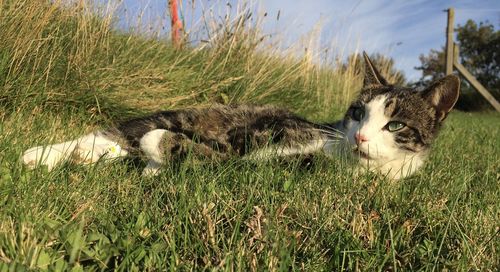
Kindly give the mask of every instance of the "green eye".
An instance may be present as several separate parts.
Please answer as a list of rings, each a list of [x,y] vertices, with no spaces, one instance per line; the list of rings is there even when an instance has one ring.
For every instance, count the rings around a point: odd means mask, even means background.
[[[359,120],[363,119],[365,113],[364,108],[355,108],[352,113],[352,118],[357,121],[361,121]]]
[[[386,126],[388,131],[393,132],[398,131],[405,127],[406,125],[404,123],[395,121],[390,121]]]

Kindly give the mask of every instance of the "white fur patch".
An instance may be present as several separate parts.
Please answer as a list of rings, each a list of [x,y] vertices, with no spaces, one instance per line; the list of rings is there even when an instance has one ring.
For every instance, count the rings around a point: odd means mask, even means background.
[[[22,157],[24,164],[31,168],[34,168],[40,165],[46,165],[50,171],[58,164],[71,159],[75,162],[85,164],[94,163],[101,158],[110,159],[126,156],[128,152],[120,147],[119,144],[107,138],[99,132],[95,132],[84,136],[74,140],[52,145],[34,147],[29,149],[24,152]]]
[[[150,177],[156,176],[161,173],[162,164],[157,164],[157,163],[153,161],[149,161],[146,167],[143,169],[142,174],[143,176]]]
[[[78,141],[75,140],[61,143],[47,146],[40,146],[34,147],[29,149],[24,152],[22,157],[23,163],[32,169],[36,168],[40,165],[46,165],[49,171],[56,165],[60,162],[67,160],[70,156],[76,147]]]
[[[163,163],[163,155],[161,154],[160,143],[162,141],[163,135],[168,131],[163,129],[155,129],[145,134],[140,140],[140,147],[149,160],[155,161],[156,163],[161,164]]]
[[[395,147],[394,142],[393,135],[384,129],[385,125],[390,121],[388,117],[384,115],[386,96],[380,96],[375,98],[365,105],[365,113],[361,122],[353,121],[351,126],[347,133],[349,143],[354,146],[356,145],[355,134],[358,133],[363,135],[367,138],[367,142],[362,142],[358,147],[360,151],[370,155],[370,157],[377,158],[391,157],[393,151],[390,147]]]
[[[317,139],[319,140],[314,140],[306,144],[302,145],[298,145],[293,147],[273,146],[257,150],[253,152],[246,156],[245,155],[245,159],[254,160],[264,160],[277,157],[281,157],[299,154],[310,154],[318,151],[322,149],[325,145],[327,141],[326,139]]]
[[[149,160],[148,164],[145,168],[142,173],[145,176],[154,176],[160,173],[161,167],[164,163],[164,159],[161,151],[160,144],[165,133],[169,131],[162,129],[157,129],[149,132],[144,135],[140,140],[140,147],[144,154]]]

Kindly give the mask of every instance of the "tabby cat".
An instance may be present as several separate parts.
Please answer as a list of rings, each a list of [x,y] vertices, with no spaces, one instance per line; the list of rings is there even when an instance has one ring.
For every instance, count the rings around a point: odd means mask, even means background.
[[[446,76],[422,91],[391,85],[382,77],[365,53],[365,66],[364,86],[359,95],[346,112],[343,120],[325,124],[319,124],[308,121],[286,110],[270,106],[218,105],[207,108],[164,111],[120,123],[108,129],[92,133],[71,141],[45,146],[32,147],[23,153],[23,162],[31,168],[44,164],[50,169],[64,161],[86,164],[98,161],[128,156],[135,156],[147,159],[147,165],[143,171],[143,175],[157,175],[166,161],[180,158],[190,152],[212,159],[225,159],[236,156],[258,160],[272,157],[323,152],[330,156],[348,156],[357,160],[360,168],[375,171],[394,179],[399,179],[410,175],[421,167],[428,156],[430,145],[436,137],[441,124],[456,102],[459,94],[459,79],[453,75]]]

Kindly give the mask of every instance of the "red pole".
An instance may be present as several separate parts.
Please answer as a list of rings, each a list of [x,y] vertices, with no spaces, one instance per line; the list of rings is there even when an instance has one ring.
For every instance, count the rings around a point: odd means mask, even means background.
[[[182,44],[181,37],[183,29],[183,26],[181,20],[179,19],[178,6],[178,0],[169,0],[168,2],[169,6],[169,9],[171,17],[171,29],[172,41],[174,45],[175,46],[179,48],[180,48]]]

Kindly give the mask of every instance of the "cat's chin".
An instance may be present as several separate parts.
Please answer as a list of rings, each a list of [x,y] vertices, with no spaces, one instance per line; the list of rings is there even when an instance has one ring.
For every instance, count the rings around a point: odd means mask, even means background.
[[[354,157],[356,157],[358,163],[360,167],[367,171],[379,173],[384,176],[394,180],[398,180],[410,176],[418,170],[422,166],[424,162],[426,157],[426,153],[409,156],[402,158],[391,158],[393,159],[375,158],[371,157],[361,152],[357,151],[352,153]]]
[[[368,170],[373,171],[373,170],[378,171],[377,169],[379,169],[381,165],[384,160],[382,158],[378,158],[357,148],[356,148],[352,150],[352,156],[356,159],[358,164],[362,167]]]
[[[362,156],[358,154],[355,156],[359,165],[363,167],[369,169],[373,169],[371,170],[378,168],[378,162],[376,159],[368,157],[369,156]]]
[[[362,151],[357,148],[356,148],[352,150],[354,156],[359,159],[362,160],[368,161],[372,160],[372,161],[376,159],[372,157],[368,154]]]

